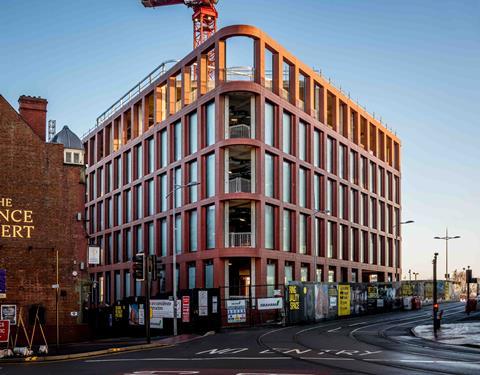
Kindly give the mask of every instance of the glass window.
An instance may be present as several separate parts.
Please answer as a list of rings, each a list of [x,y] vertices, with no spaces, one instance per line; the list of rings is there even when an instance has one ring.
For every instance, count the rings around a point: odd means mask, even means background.
[[[273,206],[267,204],[266,206],[265,204],[265,248],[269,249],[273,249],[274,247],[274,208]]]
[[[302,255],[307,253],[307,215],[301,214],[300,213],[299,228],[299,251]]]
[[[214,282],[213,266],[213,262],[211,261],[207,261],[205,264],[205,288],[213,288]]]
[[[181,167],[177,167],[174,171],[174,188],[182,185],[182,174]],[[175,194],[174,192],[175,200],[175,207],[177,208],[182,206],[182,190],[183,189],[179,188],[175,190]]]
[[[155,202],[154,198],[155,192],[154,188],[155,188],[153,179],[147,181],[148,191],[148,200],[147,211],[148,209],[147,215],[149,216],[154,214],[155,206]]]
[[[285,279],[285,285],[286,285],[292,281],[293,281],[293,267],[289,262],[285,262],[284,270],[285,274],[284,281]]]
[[[131,192],[130,190],[126,190],[125,193],[125,199],[126,203],[125,212],[126,223],[129,223],[132,219],[132,201]]]
[[[291,116],[289,113],[285,112],[283,114],[283,151],[287,153],[291,153],[291,131],[292,133],[291,124]]]
[[[180,120],[173,125],[174,129],[174,160],[177,161],[181,159],[182,157],[182,124]]]
[[[119,231],[120,232],[115,232],[115,241],[114,243],[116,247],[116,262],[119,263],[123,261],[123,245],[122,241],[121,232]]]
[[[371,197],[370,200],[370,215],[372,227],[373,228],[375,229],[377,226],[377,216],[376,218],[377,203],[375,199]]]
[[[206,194],[207,198],[209,197],[213,197],[215,194],[215,154],[211,154],[207,155],[206,160]]]
[[[375,260],[376,246],[376,235],[372,233],[369,235],[371,236],[369,246],[369,262],[370,264],[374,264]]]
[[[314,209],[316,210],[320,210],[320,198],[321,200],[320,191],[320,184],[321,178],[320,180],[320,175],[316,174],[314,176]]]
[[[301,281],[303,282],[307,282],[308,280],[308,267],[304,266],[302,266],[300,270],[301,277]]]
[[[355,183],[357,179],[356,170],[357,170],[356,165],[357,161],[356,154],[354,151],[350,151],[349,173],[349,176],[350,182]]]
[[[128,151],[124,154],[124,168],[126,175],[126,179],[125,183],[128,184],[132,181],[131,164],[131,153],[132,152]]]
[[[274,292],[276,285],[276,281],[275,283],[276,277],[276,264],[272,262],[268,263],[267,264],[267,273],[266,277],[267,289],[267,297],[272,297],[274,296]]]
[[[347,149],[344,145],[340,145],[339,151],[340,149],[339,157],[339,161],[338,165],[339,171],[339,176],[344,179],[348,178],[347,177],[346,174],[346,170],[345,166],[347,158]]]
[[[363,211],[361,215],[363,219],[363,225],[365,226],[369,226],[368,204],[368,197],[366,194],[362,194],[362,199]]]
[[[361,157],[361,184],[363,188],[367,188],[368,172],[367,167],[368,163],[366,158],[365,157]]]
[[[153,222],[151,222],[147,224],[147,242],[148,240],[147,246],[148,254],[150,255],[154,255],[155,253],[155,244],[154,239],[155,235],[154,230],[154,226]]]
[[[334,141],[331,137],[327,137],[327,161],[326,159],[327,165],[327,171],[330,173],[334,173],[334,160],[335,156],[334,147]]]
[[[143,151],[141,143],[140,145],[139,145],[135,148],[136,156],[136,178],[141,178],[139,177],[143,176]]]
[[[188,265],[188,287],[189,289],[193,289],[196,288],[196,268],[195,263],[192,263]]]
[[[329,214],[333,214],[333,210],[334,204],[333,205],[334,197],[334,191],[335,183],[334,181],[329,179],[327,182],[326,201],[326,210],[327,210]]]
[[[126,271],[124,275],[124,296],[126,297],[130,297],[132,296],[131,289],[131,279],[130,272]]]
[[[265,142],[267,145],[274,146],[275,122],[275,118],[274,107],[271,103],[265,102]]]
[[[206,208],[206,247],[207,249],[211,249],[215,247],[215,205],[211,205]]]
[[[116,215],[116,225],[120,225],[123,223],[122,218],[122,203],[121,196],[122,195],[118,194],[116,196],[115,194],[114,200]]]
[[[306,160],[306,155],[307,151],[306,150],[308,142],[307,139],[307,124],[302,121],[299,121],[299,158],[302,160]]]
[[[370,186],[370,190],[375,193],[377,192],[377,184],[376,171],[376,167],[374,163],[372,162],[370,162],[370,175],[371,181]]]
[[[127,261],[131,259],[132,259],[132,235],[130,227],[125,230],[125,247],[126,259]]]
[[[283,251],[291,251],[291,236],[290,238],[291,230],[291,218],[290,211],[284,209],[283,214]]]
[[[140,184],[135,186],[136,203],[136,215],[135,219],[138,219],[143,217],[143,196],[142,185]]]
[[[274,170],[274,156],[270,154],[266,153],[265,154],[265,195],[268,197],[273,197],[274,195],[274,177],[275,179]]]
[[[194,210],[190,212],[190,251],[192,252],[197,251],[197,237],[198,239],[197,231],[197,212],[198,211]]]
[[[338,235],[337,258],[340,259],[344,259],[345,251],[344,244],[345,246],[345,226],[343,225],[339,225]]]
[[[135,253],[140,253],[144,252],[143,237],[143,233],[141,225],[137,225],[139,226],[135,226],[135,240],[136,238],[135,247]]]
[[[338,217],[342,218],[343,219],[347,219],[346,210],[347,206],[346,202],[347,196],[347,190],[346,186],[342,185],[340,185],[339,193],[338,206],[339,204],[338,213]]]
[[[283,201],[289,203],[291,203],[291,166],[289,162],[284,161],[283,164]]]
[[[334,226],[332,222],[327,222],[327,233],[326,231],[327,237],[327,257],[329,258],[333,258],[334,251],[333,246],[334,230]]]
[[[190,180],[189,182],[198,182],[198,172],[197,163],[196,161],[189,163],[189,168],[190,168],[189,172]],[[190,204],[191,203],[197,202],[198,198],[198,186],[196,185],[189,187]]]
[[[160,154],[160,164],[161,168],[166,167],[168,163],[168,150],[167,133],[166,129],[160,132],[160,143],[161,147]]]
[[[117,301],[121,299],[121,276],[119,271],[115,271],[114,282],[115,301]]]
[[[152,137],[147,140],[148,150],[148,173],[153,173],[153,172],[155,168],[155,147],[154,138]]]
[[[161,212],[163,212],[167,210],[167,199],[166,197],[168,193],[167,188],[167,176],[165,172],[164,174],[160,175],[160,200],[161,204],[160,207]]]
[[[320,131],[316,130],[314,132],[314,142],[313,146],[314,150],[314,166],[316,167],[320,167],[321,157],[321,145],[320,141],[321,137]]]
[[[306,197],[307,177],[307,173],[306,169],[302,168],[299,168],[299,183],[298,187],[299,193],[299,205],[302,207],[306,207]]]
[[[160,240],[161,248],[161,256],[166,256],[167,254],[167,222],[165,218],[164,218],[160,220],[160,226],[161,236]]]
[[[214,145],[215,141],[215,102],[211,102],[206,105],[206,146]]]
[[[197,152],[198,148],[198,141],[197,137],[198,133],[197,124],[197,113],[195,112],[189,115],[189,148],[190,154]]]
[[[282,97],[287,100],[289,101],[290,99],[290,70],[291,66],[285,60],[283,63],[283,72],[282,93]]]
[[[175,248],[176,254],[181,254],[182,252],[182,239],[183,235],[182,230],[182,223],[181,216],[179,213],[175,218]]]

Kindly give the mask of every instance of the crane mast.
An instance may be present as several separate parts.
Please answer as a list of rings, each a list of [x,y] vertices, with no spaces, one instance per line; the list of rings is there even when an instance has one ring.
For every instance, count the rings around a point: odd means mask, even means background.
[[[199,46],[213,34],[217,31],[217,23],[218,13],[215,7],[219,0],[141,0],[143,7],[152,8],[171,5],[182,4],[193,9],[193,14],[192,18],[193,24],[193,47],[195,48]]]

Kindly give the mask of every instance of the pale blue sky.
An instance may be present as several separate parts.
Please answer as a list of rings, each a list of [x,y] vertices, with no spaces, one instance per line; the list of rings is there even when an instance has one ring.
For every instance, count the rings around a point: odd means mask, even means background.
[[[397,131],[403,143],[403,219],[413,219],[417,222],[404,227],[404,273],[410,268],[425,277],[431,277],[431,259],[435,248],[440,251],[440,275],[444,273],[444,243],[431,238],[442,234],[448,224],[451,234],[463,236],[450,244],[450,270],[470,264],[480,278],[480,152],[478,146],[480,135],[480,122],[475,114],[480,102],[480,1],[444,0],[404,0],[400,1],[368,0],[219,0],[220,27],[233,24],[250,24],[260,27],[308,65],[320,69],[335,82]],[[67,124],[79,135],[93,125],[97,116],[163,60],[181,58],[190,51],[192,43],[191,11],[181,5],[152,10],[143,8],[138,0],[88,0],[76,1],[54,0],[0,0],[0,91],[16,108],[19,95],[39,95],[49,100],[49,119],[57,119],[57,128]]]

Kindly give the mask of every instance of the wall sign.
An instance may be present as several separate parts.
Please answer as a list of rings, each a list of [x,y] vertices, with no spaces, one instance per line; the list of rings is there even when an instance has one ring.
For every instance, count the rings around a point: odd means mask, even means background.
[[[16,325],[17,321],[17,309],[16,305],[1,305],[0,308],[0,319],[3,320],[8,320],[10,323],[10,325]]]
[[[6,298],[6,270],[4,269],[0,269],[0,298]]]
[[[226,300],[227,314],[227,319],[228,323],[241,323],[246,322],[246,300],[242,299],[242,300]]]
[[[338,285],[338,316],[343,316],[350,315],[350,285]]]
[[[13,206],[12,198],[0,197],[0,238],[30,238],[35,227],[32,216],[34,211],[22,209]]]
[[[208,314],[208,291],[204,290],[200,290],[199,292],[198,290],[199,311],[199,316],[207,316]]]
[[[283,299],[281,298],[276,297],[274,298],[258,298],[257,301],[257,306],[258,310],[265,310],[282,309],[283,307]]]

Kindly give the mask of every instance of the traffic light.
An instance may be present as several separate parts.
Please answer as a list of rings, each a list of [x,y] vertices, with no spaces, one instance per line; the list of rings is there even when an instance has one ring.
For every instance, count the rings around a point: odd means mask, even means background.
[[[164,264],[162,259],[157,257],[156,255],[152,255],[152,280],[156,280],[159,278],[160,274],[160,272],[165,270],[165,264]]]
[[[143,253],[138,253],[138,254],[134,256],[134,263],[133,267],[134,277],[137,281],[143,281],[145,280],[146,268],[146,261],[145,254]]]

